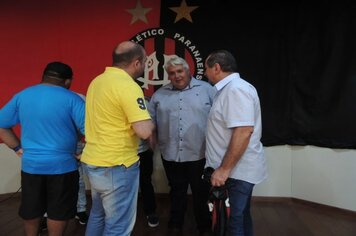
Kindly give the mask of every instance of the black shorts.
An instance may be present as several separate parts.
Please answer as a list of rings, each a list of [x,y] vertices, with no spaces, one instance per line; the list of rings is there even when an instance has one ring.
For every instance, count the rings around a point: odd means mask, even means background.
[[[74,217],[76,213],[76,206],[77,202],[79,185],[78,186],[79,177],[78,170],[63,174],[51,175],[31,174],[21,171],[22,197],[19,212],[20,217],[26,220],[34,219],[43,216],[45,212],[47,212],[48,218],[54,220],[68,220]]]

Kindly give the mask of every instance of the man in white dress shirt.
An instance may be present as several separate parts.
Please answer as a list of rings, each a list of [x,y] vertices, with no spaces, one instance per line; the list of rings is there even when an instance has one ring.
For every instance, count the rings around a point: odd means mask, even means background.
[[[256,89],[250,84],[241,78],[236,71],[236,61],[232,54],[224,50],[219,50],[211,53],[207,58],[205,62],[205,75],[218,91],[214,99],[213,104],[208,117],[206,142],[207,142],[206,153],[207,162],[205,167],[211,167],[215,169],[210,180],[212,186],[222,186],[226,184],[230,203],[230,217],[227,231],[229,236],[246,235],[253,235],[252,219],[250,213],[250,202],[254,185],[259,183],[267,177],[266,164],[262,143],[260,142],[262,129],[261,122],[261,114],[259,98]]]

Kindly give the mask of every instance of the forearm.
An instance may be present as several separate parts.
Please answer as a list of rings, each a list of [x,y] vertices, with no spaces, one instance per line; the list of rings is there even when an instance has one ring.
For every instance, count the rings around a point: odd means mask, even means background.
[[[0,138],[9,148],[13,149],[19,146],[20,145],[20,141],[18,137],[16,135],[11,128],[0,128]]]
[[[144,120],[142,121],[134,122],[132,125],[133,128],[138,137],[145,140],[149,138],[154,130],[154,125],[151,120]]]
[[[222,162],[220,166],[222,168],[230,172],[236,165],[241,158],[245,151],[249,143],[251,132],[249,128],[245,127],[239,127],[234,129],[229,145]]]
[[[238,127],[234,128],[232,134],[229,145],[221,163],[220,167],[216,169],[212,176],[211,182],[213,186],[219,186],[224,185],[232,170],[236,166],[246,150],[249,143],[250,138],[253,131],[253,127]]]

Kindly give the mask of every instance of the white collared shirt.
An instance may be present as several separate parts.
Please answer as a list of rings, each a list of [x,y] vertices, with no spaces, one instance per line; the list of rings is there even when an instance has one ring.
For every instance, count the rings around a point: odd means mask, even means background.
[[[254,130],[250,138],[250,141],[245,152],[230,174],[231,178],[242,180],[255,184],[259,183],[267,177],[266,162],[262,143],[260,142],[262,129],[261,120],[261,114],[259,98],[256,90],[251,84],[240,78],[239,73],[233,73],[226,77],[214,85],[218,92],[214,98],[213,105],[209,114],[207,126],[207,135],[206,140],[207,144],[206,151],[207,165],[215,169],[219,167],[228,148],[232,133],[232,128],[244,126],[253,126]]]

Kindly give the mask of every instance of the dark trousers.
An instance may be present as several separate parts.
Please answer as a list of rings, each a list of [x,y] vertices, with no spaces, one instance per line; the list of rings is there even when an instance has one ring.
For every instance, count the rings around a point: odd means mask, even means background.
[[[202,231],[210,228],[210,216],[207,203],[209,188],[208,184],[203,181],[201,177],[202,175],[205,163],[205,159],[189,162],[173,162],[162,159],[164,168],[166,173],[170,188],[170,196],[171,204],[169,224],[169,228],[180,228],[182,227],[187,206],[187,192],[189,184],[192,192],[194,213],[198,229]]]
[[[140,184],[139,182],[142,197],[143,201],[143,206],[144,212],[147,216],[153,213],[155,213],[156,209],[156,205],[154,189],[152,184],[151,182],[151,178],[153,171],[153,153],[150,149],[148,150],[138,154],[140,158]]]

